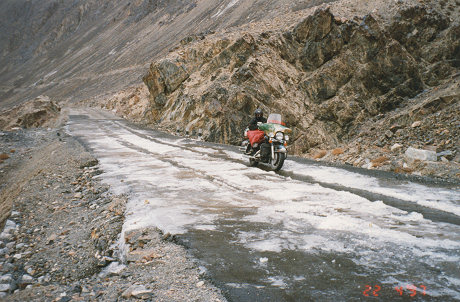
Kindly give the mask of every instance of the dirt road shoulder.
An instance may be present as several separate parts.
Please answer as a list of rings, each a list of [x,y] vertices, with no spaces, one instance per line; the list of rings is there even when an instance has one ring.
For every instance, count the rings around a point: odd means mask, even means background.
[[[224,299],[200,272],[195,263],[189,258],[185,249],[171,241],[171,237],[166,236],[156,229],[139,230],[126,233],[124,247],[127,251],[124,264],[119,261],[119,236],[123,225],[126,196],[114,196],[107,186],[101,183],[97,177],[102,172],[98,168],[96,159],[74,138],[67,135],[61,130],[33,130],[10,132],[3,132],[0,137],[3,148],[15,150],[11,157],[1,164],[1,177],[0,198],[12,204],[12,212],[0,237],[0,297],[8,301],[114,301],[136,299],[163,301],[223,301]]]

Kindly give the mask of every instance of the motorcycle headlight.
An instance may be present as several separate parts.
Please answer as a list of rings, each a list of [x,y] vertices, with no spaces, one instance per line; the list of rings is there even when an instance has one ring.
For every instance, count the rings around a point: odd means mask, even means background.
[[[284,137],[286,141],[289,141],[289,135],[285,135]]]
[[[284,134],[281,132],[277,132],[275,135],[275,139],[279,140],[283,140],[284,138]]]

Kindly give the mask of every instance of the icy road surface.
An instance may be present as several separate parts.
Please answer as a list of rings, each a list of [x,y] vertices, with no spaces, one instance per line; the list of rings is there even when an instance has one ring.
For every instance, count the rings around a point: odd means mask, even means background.
[[[151,226],[176,235],[179,241],[188,248],[216,285],[222,289],[230,301],[444,301],[460,300],[460,193],[458,187],[440,186],[426,186],[406,181],[368,175],[289,158],[279,174],[248,166],[245,157],[234,147],[199,142],[136,127],[105,112],[86,109],[76,109],[71,112],[67,130],[70,134],[80,138],[92,151],[100,163],[102,181],[108,183],[115,193],[127,193],[129,197],[123,231]]]

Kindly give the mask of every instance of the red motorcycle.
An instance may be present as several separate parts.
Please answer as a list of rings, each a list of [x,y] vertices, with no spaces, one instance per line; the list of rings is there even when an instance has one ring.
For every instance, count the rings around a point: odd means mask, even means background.
[[[289,135],[287,135],[293,131],[290,128],[286,127],[281,118],[281,114],[270,114],[267,119],[267,123],[258,123],[258,130],[252,130],[246,129],[244,134],[245,138],[240,148],[245,154],[249,156],[249,164],[254,167],[263,162],[261,158],[261,145],[264,143],[268,143],[270,150],[270,155],[267,163],[273,171],[279,171],[282,167],[287,156],[287,144],[289,140]]]

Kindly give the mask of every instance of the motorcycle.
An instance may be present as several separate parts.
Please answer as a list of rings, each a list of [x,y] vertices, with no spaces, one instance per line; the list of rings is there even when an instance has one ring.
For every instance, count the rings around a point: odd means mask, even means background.
[[[272,171],[279,171],[283,165],[288,153],[287,148],[287,144],[289,140],[289,135],[287,135],[293,131],[290,128],[286,127],[281,118],[281,114],[271,113],[267,119],[267,123],[258,123],[258,130],[251,131],[247,128],[244,133],[245,139],[242,143],[240,149],[242,151],[249,156],[249,162],[250,166],[255,167],[260,163],[264,163],[261,158],[261,145],[264,143],[268,144],[270,148],[269,158],[267,163]]]

